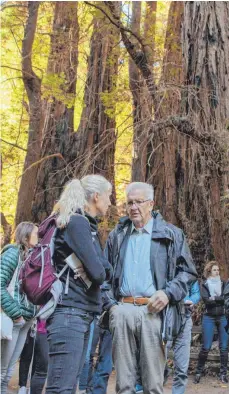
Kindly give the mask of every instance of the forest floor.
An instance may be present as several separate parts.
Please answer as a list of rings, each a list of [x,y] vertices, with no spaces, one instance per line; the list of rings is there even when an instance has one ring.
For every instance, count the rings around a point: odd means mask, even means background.
[[[229,385],[223,385],[218,382],[216,377],[209,376],[203,377],[200,384],[196,385],[192,383],[193,375],[190,375],[188,385],[185,393],[188,394],[228,394],[229,390]],[[12,379],[11,380],[9,389],[7,394],[16,394],[18,390],[18,365]],[[108,391],[107,394],[115,394],[115,373],[113,373],[109,381]],[[164,389],[164,394],[171,394],[172,378],[170,377],[166,386]]]

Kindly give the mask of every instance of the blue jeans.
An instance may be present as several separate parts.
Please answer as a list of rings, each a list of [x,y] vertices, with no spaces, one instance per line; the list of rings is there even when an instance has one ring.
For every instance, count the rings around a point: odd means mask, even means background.
[[[225,327],[227,324],[227,320],[225,316],[226,315],[213,317],[211,316],[205,315],[203,316],[202,325],[202,331],[203,339],[202,350],[205,351],[209,351],[211,348],[213,340],[215,327],[217,327],[219,338],[219,348],[221,352],[225,352],[228,351],[228,341],[229,337],[227,333],[226,332]]]
[[[112,337],[110,331],[101,328],[97,326],[99,333],[99,348],[98,357],[96,365],[94,369],[92,384],[92,390],[87,393],[98,394],[106,394],[109,377],[112,371]]]
[[[91,366],[90,365],[90,358],[92,345],[94,333],[95,325],[95,320],[91,322],[90,328],[90,332],[89,337],[88,346],[86,354],[85,362],[80,376],[79,383],[79,389],[82,390],[86,390],[88,386],[88,379],[90,371]]]
[[[172,390],[172,394],[184,394],[186,387],[188,379],[188,371],[190,356],[191,337],[192,325],[192,320],[191,316],[186,318],[185,326],[183,330],[177,337],[173,343],[168,342],[166,347],[167,353],[173,345],[174,361],[174,373]]]
[[[78,379],[85,360],[88,343],[90,329],[90,325],[95,315],[78,308],[66,307],[57,307],[55,311],[47,322],[49,350],[48,374],[46,392],[54,394],[59,393],[67,394],[68,393],[75,394]]]

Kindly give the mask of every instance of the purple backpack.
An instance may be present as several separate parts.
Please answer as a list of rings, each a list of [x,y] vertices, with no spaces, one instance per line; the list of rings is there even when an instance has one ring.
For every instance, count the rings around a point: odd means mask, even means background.
[[[56,230],[56,218],[53,214],[43,221],[39,227],[38,234],[40,241],[32,250],[25,261],[20,271],[19,279],[20,281],[21,291],[27,295],[29,301],[36,305],[42,305],[48,302],[52,295],[50,291],[53,283],[58,279],[52,262],[53,246],[53,240]]]

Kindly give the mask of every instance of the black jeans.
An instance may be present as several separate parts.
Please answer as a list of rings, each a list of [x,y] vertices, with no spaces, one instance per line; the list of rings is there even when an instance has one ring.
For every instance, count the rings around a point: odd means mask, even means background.
[[[20,357],[19,368],[19,386],[22,387],[27,385],[28,374],[29,372],[30,364],[32,360],[33,351],[34,343],[35,338],[31,336],[31,330],[29,330],[27,336],[25,344],[22,352]]]
[[[48,365],[48,349],[47,334],[37,332],[35,343],[35,348],[34,352],[35,356],[33,364],[33,374],[31,382],[30,391],[31,394],[41,394],[44,386],[47,375]]]
[[[47,322],[48,339],[49,347],[49,363],[46,393],[50,393],[54,394],[59,393],[67,394],[68,393],[75,394],[78,379],[85,360],[90,329],[90,325],[94,318],[94,313],[90,313],[78,308],[64,307],[58,307]]]

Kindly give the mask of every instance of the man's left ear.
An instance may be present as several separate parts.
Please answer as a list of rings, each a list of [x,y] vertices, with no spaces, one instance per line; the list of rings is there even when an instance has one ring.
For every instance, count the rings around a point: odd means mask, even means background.
[[[152,210],[154,206],[154,201],[152,201],[154,200],[150,201],[150,209]]]

